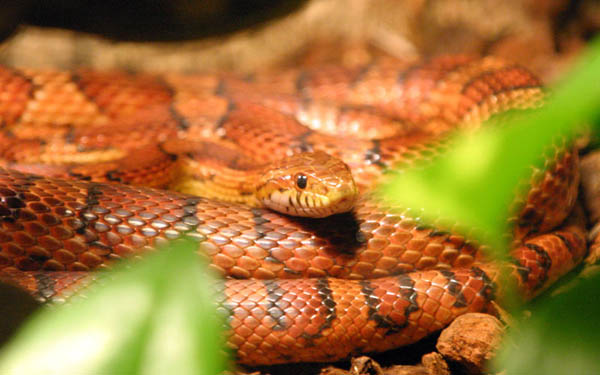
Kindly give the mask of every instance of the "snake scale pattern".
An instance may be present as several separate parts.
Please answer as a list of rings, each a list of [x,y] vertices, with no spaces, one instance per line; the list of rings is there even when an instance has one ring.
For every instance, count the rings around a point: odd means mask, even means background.
[[[91,281],[91,270],[108,267],[116,260],[137,255],[185,234],[202,241],[198,248],[211,260],[211,267],[232,279],[225,280],[220,305],[229,316],[229,346],[236,351],[238,362],[249,365],[336,360],[361,352],[382,351],[411,343],[445,327],[459,314],[487,310],[500,292],[499,271],[505,266],[526,297],[534,296],[579,263],[587,251],[583,221],[576,202],[579,179],[577,150],[563,146],[548,159],[546,171],[536,170],[516,211],[511,265],[500,265],[486,259],[485,248],[451,228],[422,222],[413,210],[391,207],[370,197],[369,190],[389,167],[431,157],[446,134],[457,128],[472,128],[497,112],[538,106],[544,94],[538,80],[524,68],[495,59],[448,56],[417,64],[387,61],[356,68],[326,67],[238,77],[224,74],[170,75],[157,76],[85,71],[63,72],[0,68],[0,160],[4,168],[0,170],[0,279],[21,286],[42,301],[59,300]],[[295,217],[252,206],[247,181],[256,175],[256,168],[298,152],[325,151],[348,164],[362,193],[352,212],[321,218]],[[204,198],[184,193],[201,192]]]

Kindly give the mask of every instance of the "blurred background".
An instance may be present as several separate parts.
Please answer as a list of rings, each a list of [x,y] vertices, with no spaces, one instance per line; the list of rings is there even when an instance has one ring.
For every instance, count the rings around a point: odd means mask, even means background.
[[[398,57],[405,59],[414,59],[446,53],[495,54],[524,64],[548,82],[555,80],[600,27],[600,3],[596,0],[427,0],[283,0],[279,1],[197,0],[142,0],[125,2],[113,0],[100,2],[65,0],[5,0],[0,2],[4,13],[0,17],[0,34],[4,40],[0,49],[0,63],[17,66],[70,68],[84,66],[102,69],[121,69],[158,72],[171,71],[183,72],[225,70],[248,72],[293,64],[315,64],[331,62],[346,64],[362,64],[374,58]]]

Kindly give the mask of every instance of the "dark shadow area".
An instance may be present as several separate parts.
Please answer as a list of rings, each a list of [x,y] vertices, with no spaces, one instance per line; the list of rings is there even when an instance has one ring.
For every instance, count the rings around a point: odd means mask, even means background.
[[[296,217],[290,216],[289,220],[296,223],[301,229],[314,234],[316,237],[327,240],[339,253],[353,256],[360,247],[365,245],[366,239],[363,233],[360,229],[360,223],[355,212],[349,212],[347,213],[339,214],[320,219]]]
[[[34,313],[41,305],[26,292],[10,285],[0,283],[0,315],[3,319],[0,319],[0,346],[5,344],[15,333],[22,323]]]
[[[256,0],[252,1],[236,0],[217,0],[199,1],[177,0],[172,1],[164,0],[157,1],[153,0],[124,1],[114,0],[103,1],[51,0],[41,0],[39,1],[25,2],[19,7],[14,7],[23,18],[20,22],[38,26],[56,27],[97,34],[116,40],[139,41],[168,41],[185,40],[218,35],[256,26],[267,21],[287,14],[298,9],[306,0]]]

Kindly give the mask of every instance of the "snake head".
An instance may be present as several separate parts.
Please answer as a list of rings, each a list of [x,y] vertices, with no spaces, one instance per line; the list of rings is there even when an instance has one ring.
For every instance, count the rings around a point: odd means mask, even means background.
[[[353,178],[349,167],[342,161],[320,151],[295,154],[273,164],[267,168],[260,179],[256,191],[256,196],[263,205],[276,211],[294,216],[313,217],[320,218],[335,214],[346,212],[352,209],[358,196],[358,189]]]

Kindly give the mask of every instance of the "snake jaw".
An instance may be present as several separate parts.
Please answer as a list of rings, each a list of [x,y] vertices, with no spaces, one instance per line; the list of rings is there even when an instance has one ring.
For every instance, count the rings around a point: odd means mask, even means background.
[[[306,217],[321,218],[340,213],[348,212],[353,208],[357,198],[357,194],[351,190],[336,191],[329,194],[316,194],[309,192],[295,192],[292,190],[280,190],[274,191],[268,196],[261,200],[264,206],[279,212],[294,216]]]
[[[354,189],[350,188],[339,191],[335,191],[327,195],[322,197],[320,201],[320,206],[324,212],[324,216],[312,216],[315,217],[324,217],[336,214],[343,213],[350,211],[354,206],[357,200],[358,195],[358,191],[354,184]]]

